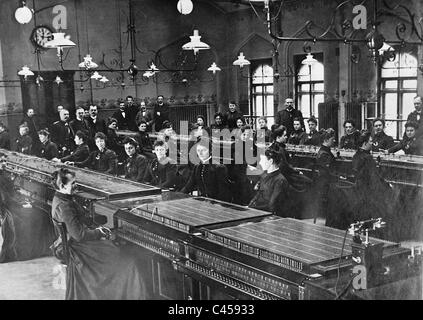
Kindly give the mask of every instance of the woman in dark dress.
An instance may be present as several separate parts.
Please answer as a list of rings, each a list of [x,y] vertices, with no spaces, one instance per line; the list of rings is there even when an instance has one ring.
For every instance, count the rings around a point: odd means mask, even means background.
[[[249,207],[268,211],[280,216],[284,217],[288,215],[284,207],[285,202],[289,197],[289,183],[280,172],[279,167],[281,160],[281,156],[280,152],[272,147],[269,147],[264,153],[260,155],[260,165],[265,172],[261,178],[256,189],[258,189],[257,193],[250,203]]]
[[[232,163],[227,166],[229,178],[233,183],[232,188],[237,191],[233,193],[233,202],[240,205],[248,205],[253,196],[253,191],[254,183],[247,177],[247,169],[248,165],[253,166],[257,165],[257,148],[254,142],[254,134],[252,128],[247,125],[241,128],[241,136],[231,147]]]
[[[65,168],[63,168],[53,174],[53,184],[56,190],[52,203],[52,216],[58,236],[64,225],[66,238],[58,237],[55,243],[55,247],[62,241],[66,241],[69,253],[67,258],[66,279],[66,300],[74,300],[145,299],[145,288],[142,277],[138,270],[136,262],[125,248],[116,246],[112,241],[106,239],[110,234],[110,230],[103,227],[91,228],[87,226],[82,207],[74,200],[73,195],[75,183],[75,173]]]
[[[384,238],[391,238],[395,229],[396,219],[393,218],[393,209],[395,202],[395,198],[393,190],[390,186],[379,173],[376,163],[370,152],[374,146],[373,142],[373,138],[369,132],[365,132],[360,135],[359,142],[359,148],[352,158],[352,169],[355,176],[356,192],[359,200],[356,204],[354,208],[355,215],[354,220],[365,220],[371,218],[377,218],[381,217],[387,224],[386,232],[384,232]]]
[[[24,124],[19,126],[19,136],[16,141],[16,151],[22,153],[27,154],[31,154],[32,150],[32,146],[33,142],[32,139],[29,134],[29,127]]]
[[[280,167],[280,171],[294,189],[300,192],[307,190],[312,184],[312,180],[307,177],[293,167],[291,163],[291,159],[290,155],[286,149],[286,142],[288,138],[287,134],[287,130],[285,126],[278,126],[272,133],[272,140],[274,140],[272,147],[280,153],[281,157]]]
[[[89,156],[90,152],[90,150],[87,144],[87,141],[88,137],[83,131],[79,130],[75,133],[74,142],[75,142],[76,148],[71,154],[60,159],[60,161],[65,163],[66,165],[70,162],[82,162],[86,160]]]
[[[143,181],[148,182],[155,186],[168,189],[173,188],[173,189],[178,187],[177,171],[176,162],[168,157],[166,156],[167,150],[165,141],[157,140],[154,144],[154,153],[156,154],[156,158],[148,165]]]
[[[423,137],[416,137],[416,133],[419,127],[419,125],[415,122],[407,122],[405,125],[405,135],[402,141],[385,151],[385,153],[394,153],[398,151],[403,150],[405,154],[423,156]]]
[[[267,121],[266,117],[260,117],[258,120],[258,128],[254,135],[254,140],[256,143],[263,144],[270,143],[272,139],[271,136],[271,130],[268,129],[267,125]]]
[[[146,157],[142,155],[137,152],[138,144],[133,138],[127,137],[123,140],[125,150],[127,157],[123,164],[124,166],[125,178],[134,181],[138,182],[142,182],[146,172],[147,168],[147,161]]]
[[[118,122],[116,118],[110,118],[109,117],[107,127],[108,125],[107,131],[106,138],[107,136],[106,147],[109,149],[115,152],[118,157],[119,160],[123,160],[124,156],[124,149],[119,137],[116,131]]]
[[[335,132],[331,127],[321,134],[322,145],[319,150],[317,154],[316,161],[316,166],[318,170],[318,173],[316,181],[316,187],[318,198],[319,205],[318,206],[318,213],[320,217],[327,217],[328,205],[328,197],[330,184],[336,177],[333,173],[333,167],[335,162],[335,158],[332,153],[331,149],[335,144]]]
[[[210,137],[211,133],[210,128],[206,126],[206,120],[204,116],[202,115],[198,115],[197,117],[197,121],[193,126],[191,131],[191,135],[193,136],[195,140],[199,139],[204,136],[205,137]]]
[[[150,161],[155,159],[156,157],[154,153],[153,152],[153,145],[150,139],[149,135],[147,131],[148,125],[146,121],[145,120],[141,120],[138,126],[139,132],[136,134],[135,139],[138,142],[139,148],[140,153],[146,157]]]
[[[231,192],[229,184],[227,168],[223,165],[214,162],[210,153],[211,147],[209,139],[203,139],[196,144],[195,148],[198,159],[189,159],[195,164],[188,181],[182,189],[181,193],[189,193],[195,190],[197,190],[200,196],[202,196],[218,200],[230,202],[232,199]]]

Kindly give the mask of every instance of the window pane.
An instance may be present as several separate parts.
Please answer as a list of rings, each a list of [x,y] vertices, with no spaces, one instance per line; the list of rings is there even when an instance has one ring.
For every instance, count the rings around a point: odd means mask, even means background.
[[[381,75],[383,79],[384,78],[390,77],[394,78],[398,77],[398,69],[390,62],[386,62],[383,67]],[[386,64],[390,63],[389,64],[389,65]]]
[[[402,88],[413,89],[417,89],[417,80],[404,80],[402,84]]]
[[[273,85],[271,86],[266,86],[265,88],[265,92],[268,93],[273,93]]]
[[[324,83],[318,83],[314,84],[314,90],[317,91],[324,91]]]
[[[309,67],[306,65],[301,65],[300,70],[299,68],[298,76],[307,76],[308,80],[309,79],[309,75],[310,75],[309,71]]]
[[[273,83],[273,68],[271,66],[267,65],[263,65],[263,83]]]
[[[264,64],[259,66],[253,71],[252,78],[252,83],[254,84],[267,83],[273,83],[273,68],[269,65]]]
[[[262,93],[263,91],[263,87],[261,86],[254,86],[254,92],[258,93]]]
[[[398,115],[397,106],[397,94],[395,93],[386,93],[385,96],[385,118],[390,119],[397,119],[397,113]]]
[[[392,136],[395,140],[397,136],[397,121],[385,121],[385,130],[384,130],[387,135]]]
[[[318,62],[317,62],[312,65],[311,70],[311,79],[314,81],[324,80],[324,67],[322,63]],[[299,70],[298,75],[298,79],[303,79],[299,81],[309,81],[310,79],[310,69],[308,65],[302,65]]]
[[[308,84],[301,84],[300,86],[300,90],[303,92],[309,92],[310,90],[310,85]]]
[[[399,63],[400,69],[400,77],[411,76],[417,76],[417,64],[418,66],[417,58],[412,55],[408,53],[405,53],[400,55],[400,59]]]
[[[271,95],[265,97],[265,104],[264,115],[273,117],[274,115],[274,104],[273,106],[274,97]]]
[[[310,98],[308,94],[303,94],[301,95],[300,96],[300,103],[299,108],[300,106],[300,111],[301,111],[304,117],[310,117],[310,104],[309,100]]]
[[[298,81],[301,82],[309,82],[310,80],[310,76],[308,75],[306,76],[298,76]]]
[[[382,73],[382,77],[417,77],[417,64],[418,66],[417,58],[412,55],[408,53],[401,53],[396,55],[396,59],[393,61],[386,61],[383,66]]]
[[[390,81],[385,81],[384,87],[387,88],[397,89],[397,86],[398,84],[396,80],[388,80]]]
[[[254,102],[254,107],[255,115],[260,116],[264,115],[263,114],[262,109],[263,111],[263,106],[262,102],[263,96],[259,95],[261,96],[256,96]]]
[[[324,67],[322,63],[318,62],[317,62],[313,64],[311,70],[311,77],[313,81],[325,80],[324,79]]]

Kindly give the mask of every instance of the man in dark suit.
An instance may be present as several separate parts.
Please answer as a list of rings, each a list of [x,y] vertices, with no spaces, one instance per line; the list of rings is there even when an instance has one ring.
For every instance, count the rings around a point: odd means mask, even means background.
[[[236,123],[238,119],[242,119],[243,123],[244,121],[243,115],[239,110],[238,112],[236,104],[234,101],[230,101],[228,105],[229,110],[228,111],[224,116],[224,122],[227,126],[229,130],[232,130],[238,127]]]
[[[294,102],[292,98],[288,98],[285,100],[285,104],[286,108],[278,112],[277,113],[275,117],[275,124],[284,126],[287,128],[287,132],[288,136],[294,131],[294,127],[293,124],[294,118],[296,118],[300,119],[301,125],[305,132],[305,126],[303,117],[302,112],[294,108]]]
[[[423,119],[422,115],[423,103],[423,98],[420,96],[416,96],[413,101],[414,103],[415,110],[409,114],[407,118],[407,122],[412,122],[417,123],[419,128],[417,129],[416,134],[416,138],[417,138],[423,135]],[[406,135],[404,132],[404,139]]]
[[[33,150],[36,151],[40,145],[39,139],[38,136],[38,130],[41,128],[35,118],[35,113],[33,108],[29,108],[21,121],[20,124],[26,124],[29,130],[29,133],[28,133],[31,138],[33,142]]]
[[[147,125],[147,131],[150,132],[151,132],[152,128],[151,127],[154,121],[150,111],[148,110],[147,109],[145,101],[141,101],[140,104],[140,109],[136,116],[136,121],[138,128],[142,121],[144,121]]]
[[[90,117],[87,120],[90,130],[94,133],[93,138],[97,132],[101,132],[106,133],[107,131],[107,127],[104,119],[100,119],[98,116],[98,109],[96,105],[90,105],[89,110]]]
[[[80,107],[76,109],[76,118],[69,123],[73,137],[75,137],[76,132],[81,131],[85,133],[87,136],[89,133],[89,126],[87,122],[84,118],[84,108]]]
[[[163,122],[165,121],[169,121],[170,109],[168,104],[164,102],[164,98],[162,94],[157,97],[157,102],[154,106],[153,108],[154,128],[156,132],[160,132],[163,128]]]
[[[139,110],[139,107],[132,96],[127,96],[126,99],[126,109],[125,111],[127,116],[128,122],[128,129],[132,131],[138,131],[138,127],[136,123],[136,117]]]
[[[68,156],[73,149],[73,136],[69,124],[69,111],[63,108],[60,112],[60,120],[53,123],[50,130],[51,134],[51,139],[57,146],[59,154],[59,157]]]
[[[121,130],[128,130],[128,127],[129,123],[132,119],[129,118],[130,116],[127,111],[127,109],[123,100],[120,100],[119,103],[119,109],[114,112],[112,116],[112,118],[116,119],[117,121],[117,127]]]

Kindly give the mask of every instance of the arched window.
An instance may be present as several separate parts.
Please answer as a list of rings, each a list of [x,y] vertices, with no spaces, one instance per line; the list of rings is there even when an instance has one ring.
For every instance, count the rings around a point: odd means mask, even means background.
[[[251,68],[251,87],[252,109],[252,113],[255,117],[266,116],[268,121],[269,128],[274,122],[274,99],[273,74],[272,61],[268,60],[264,61],[257,61],[252,63]]]
[[[414,110],[413,98],[417,95],[417,73],[418,61],[415,51],[401,52],[397,52],[396,57],[394,61],[387,61],[383,64],[381,72],[382,80],[381,94],[382,98],[381,110],[382,116],[387,120],[385,132],[398,140],[402,137],[404,130],[403,126],[410,112]]]
[[[324,102],[324,71],[323,58],[323,54],[313,54],[316,60],[311,66],[300,63],[307,57],[305,55],[297,56],[296,60],[297,70],[298,70],[296,80],[297,106],[305,118],[309,118],[313,114],[317,119],[318,115],[318,104]]]

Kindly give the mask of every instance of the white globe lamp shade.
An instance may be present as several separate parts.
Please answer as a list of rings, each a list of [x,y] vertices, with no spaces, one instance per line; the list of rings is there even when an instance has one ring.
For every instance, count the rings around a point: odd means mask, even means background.
[[[193,4],[191,0],[179,0],[177,4],[177,8],[180,13],[184,15],[187,15],[191,13],[193,9]]]
[[[31,9],[24,5],[24,6],[18,8],[15,12],[15,18],[19,24],[26,24],[30,22],[33,14]]]

